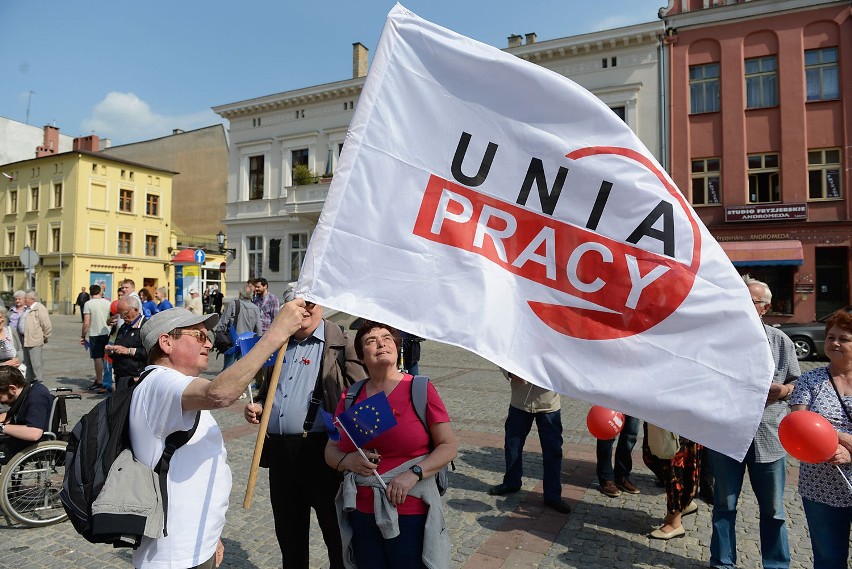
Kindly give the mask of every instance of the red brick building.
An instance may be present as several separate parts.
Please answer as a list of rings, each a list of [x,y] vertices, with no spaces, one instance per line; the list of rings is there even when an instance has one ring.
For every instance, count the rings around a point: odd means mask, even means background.
[[[674,179],[741,273],[747,273],[768,283],[774,292],[772,322],[806,322],[850,303],[850,247],[852,243],[852,203],[850,199],[852,147],[852,10],[848,1],[786,0],[672,0],[659,14],[666,24],[664,74],[668,79],[665,100],[668,134],[666,164]]]

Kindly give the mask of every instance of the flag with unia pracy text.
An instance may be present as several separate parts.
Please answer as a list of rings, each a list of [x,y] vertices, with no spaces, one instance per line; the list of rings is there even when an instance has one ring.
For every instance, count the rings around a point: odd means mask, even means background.
[[[595,96],[562,75],[423,20],[398,4],[389,14],[347,135],[342,155],[300,273],[297,294],[328,307],[386,323],[422,337],[461,346],[542,387],[642,418],[740,460],[746,454],[761,417],[774,368],[766,336],[741,277],[671,179],[626,123]]]

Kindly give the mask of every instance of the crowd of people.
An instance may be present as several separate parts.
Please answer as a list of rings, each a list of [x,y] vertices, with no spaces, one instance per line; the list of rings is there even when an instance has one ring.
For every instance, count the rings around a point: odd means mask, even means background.
[[[129,388],[148,370],[134,391],[131,412],[131,440],[137,460],[155,466],[169,433],[197,426],[192,442],[176,451],[169,472],[168,535],[159,539],[145,538],[133,556],[134,567],[217,567],[224,553],[220,539],[232,483],[221,433],[209,411],[234,404],[249,391],[254,396],[242,409],[246,421],[267,428],[260,465],[268,470],[271,508],[283,566],[308,568],[311,510],[316,514],[331,568],[450,567],[450,548],[436,476],[455,458],[458,447],[447,410],[433,385],[427,382],[424,417],[417,413],[414,391],[418,373],[405,364],[405,334],[383,323],[362,320],[354,337],[324,316],[322,306],[295,297],[290,288],[280,301],[261,277],[248,282],[237,298],[213,311],[171,307],[164,289],[137,292],[133,280],[122,281],[117,300],[110,302],[99,285],[90,286],[81,308],[83,342],[94,362],[95,380],[91,388],[102,393]],[[597,442],[597,475],[600,492],[610,497],[641,492],[631,479],[633,449],[643,429],[642,458],[666,493],[665,516],[649,537],[666,541],[686,534],[682,518],[697,511],[699,495],[712,506],[711,567],[737,567],[737,507],[746,470],[759,508],[759,535],[763,568],[790,567],[790,555],[783,503],[787,456],[777,430],[787,411],[811,410],[824,416],[838,432],[838,449],[825,464],[801,463],[799,485],[817,567],[847,567],[852,502],[852,314],[839,311],[827,319],[825,352],[831,363],[802,375],[791,340],[776,328],[763,324],[775,366],[761,422],[744,460],[737,461],[671,432],[669,450],[661,451],[654,426],[628,416],[618,437]],[[0,419],[0,465],[45,431],[52,396],[42,384],[41,351],[51,335],[50,318],[33,291],[18,292],[13,307],[0,311],[0,403],[11,407]],[[562,428],[559,396],[504,370],[512,394],[505,426],[505,476],[487,492],[498,497],[522,490],[524,444],[534,421],[542,444],[544,505],[564,515],[572,510],[562,497]],[[359,449],[348,435],[337,438],[321,414],[336,416],[378,394],[384,394],[397,424]],[[209,366],[215,332],[222,331],[260,336],[251,351],[227,354],[221,372],[210,381],[199,377]],[[760,319],[771,306],[771,292],[766,283],[743,277]],[[282,348],[285,356],[275,379],[270,357]]]

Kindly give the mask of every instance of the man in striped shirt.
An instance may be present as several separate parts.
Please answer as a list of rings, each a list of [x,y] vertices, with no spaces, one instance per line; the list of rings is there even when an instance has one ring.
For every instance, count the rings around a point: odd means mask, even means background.
[[[778,427],[788,408],[786,403],[793,391],[794,383],[801,374],[792,341],[782,331],[763,323],[775,365],[775,372],[768,394],[764,412],[756,435],[742,463],[722,454],[709,449],[709,456],[714,477],[714,493],[710,566],[717,568],[731,568],[736,566],[736,535],[735,526],[738,501],[746,468],[748,469],[753,490],[759,506],[761,554],[763,568],[788,568],[790,563],[783,499],[786,473],[786,454],[778,435]],[[761,319],[770,308],[772,294],[767,284],[745,275],[743,278],[750,292],[754,306]]]

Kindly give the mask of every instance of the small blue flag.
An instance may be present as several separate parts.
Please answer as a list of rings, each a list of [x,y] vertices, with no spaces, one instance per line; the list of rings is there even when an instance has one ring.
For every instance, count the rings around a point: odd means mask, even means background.
[[[397,424],[392,410],[384,392],[380,392],[357,404],[352,406],[337,418],[348,433],[356,447],[362,447]]]
[[[241,357],[244,357],[254,346],[259,340],[261,337],[253,332],[245,332],[238,337],[238,343]],[[268,367],[273,366],[278,352],[277,349],[267,360],[262,367]]]
[[[324,425],[328,433],[329,439],[336,442],[340,440],[340,434],[334,424],[333,416],[321,408],[319,410],[321,414]]]

